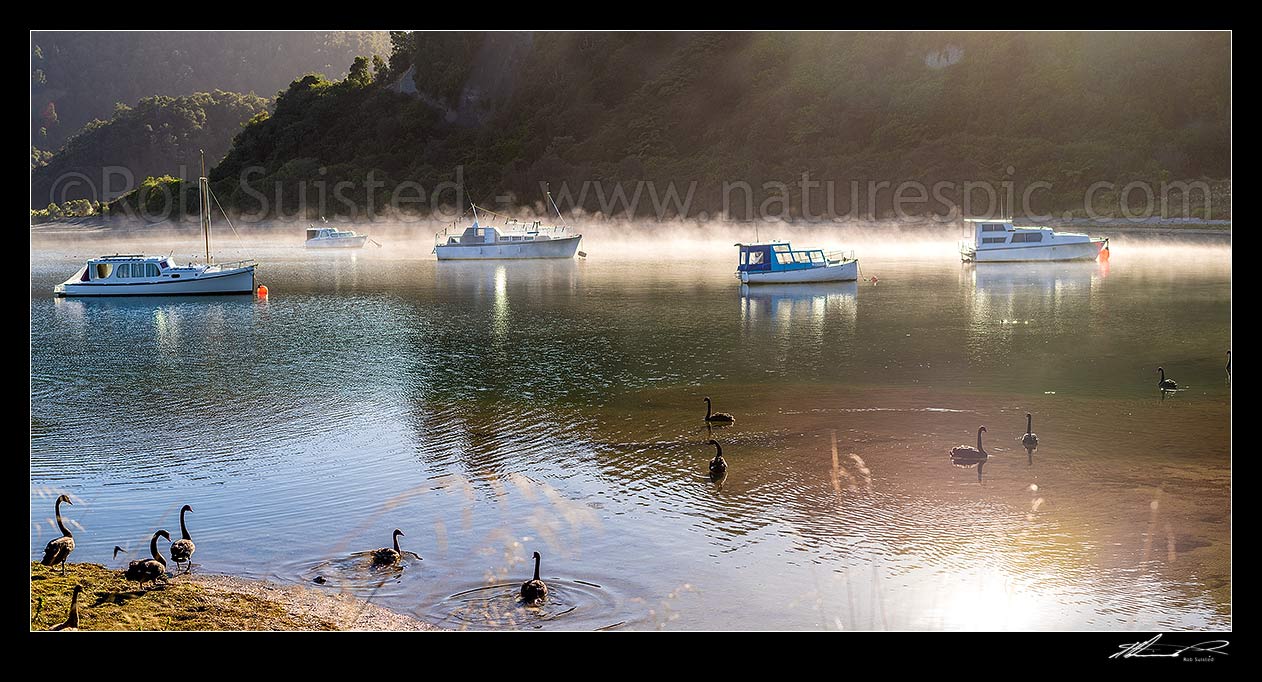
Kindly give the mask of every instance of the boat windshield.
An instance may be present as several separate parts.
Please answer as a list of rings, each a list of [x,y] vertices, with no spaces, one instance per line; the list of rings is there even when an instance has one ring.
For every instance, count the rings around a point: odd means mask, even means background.
[[[740,252],[738,270],[744,272],[806,268],[828,266],[828,259],[822,249],[793,250],[789,244],[764,244],[762,245],[740,245]]]

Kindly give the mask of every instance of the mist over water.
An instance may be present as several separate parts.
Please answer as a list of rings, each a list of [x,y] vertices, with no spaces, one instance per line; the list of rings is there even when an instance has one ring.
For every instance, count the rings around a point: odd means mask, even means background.
[[[88,257],[118,251],[194,256],[202,246],[197,230],[82,236],[32,235],[31,555],[36,558],[51,535],[52,499],[68,490],[78,560],[111,564],[111,547],[142,548],[155,528],[174,529],[187,502],[197,570],[226,572],[344,590],[452,627],[792,629],[1158,629],[1230,627],[1230,386],[1223,368],[1230,342],[1230,242],[1216,239],[1114,236],[1110,263],[961,265],[955,228],[758,225],[757,238],[857,252],[865,282],[820,286],[742,288],[735,278],[736,242],[755,240],[753,224],[580,225],[586,259],[546,262],[435,262],[430,252],[438,225],[350,225],[383,245],[345,253],[305,251],[301,224],[245,229],[241,245],[216,223],[217,258],[253,256],[272,297],[53,299],[50,292]],[[543,553],[542,577],[557,588],[556,608],[536,612],[513,603],[512,588],[530,576],[532,550]],[[402,549],[418,553],[397,572],[371,572],[356,554],[388,545],[397,526]],[[990,457],[983,474],[950,465],[949,448],[974,442],[983,423]],[[706,477],[712,437],[722,442],[729,476],[717,486]],[[711,431],[702,422],[707,394],[737,422]],[[1028,411],[1041,442],[1030,463],[1019,442]],[[1186,389],[1163,398],[1155,386],[1159,364]]]

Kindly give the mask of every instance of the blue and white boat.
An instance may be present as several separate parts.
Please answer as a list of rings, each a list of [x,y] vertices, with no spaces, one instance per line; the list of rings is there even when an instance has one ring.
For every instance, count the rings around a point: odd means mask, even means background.
[[[737,275],[743,284],[775,284],[846,281],[856,281],[858,277],[858,262],[853,253],[833,252],[827,253],[821,249],[794,250],[788,242],[769,242],[771,243],[735,244],[740,248]]]

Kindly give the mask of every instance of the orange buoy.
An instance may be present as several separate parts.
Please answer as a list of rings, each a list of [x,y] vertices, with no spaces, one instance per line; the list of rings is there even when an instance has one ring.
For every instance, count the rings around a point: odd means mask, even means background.
[[[257,289],[257,296],[261,299],[268,299],[269,291],[266,285],[259,285]]]
[[[1101,249],[1098,256],[1098,260],[1101,262],[1107,262],[1110,257],[1110,253],[1109,249],[1106,245],[1105,247]]]

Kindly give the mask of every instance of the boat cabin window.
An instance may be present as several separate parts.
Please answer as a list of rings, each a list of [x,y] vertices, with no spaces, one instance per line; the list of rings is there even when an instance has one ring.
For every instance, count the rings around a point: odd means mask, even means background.
[[[825,258],[822,251],[811,251],[810,254],[810,258],[813,263],[818,264],[825,264]]]
[[[775,253],[777,262],[782,265],[786,265],[793,262],[793,254],[786,251]]]
[[[810,264],[810,257],[808,253],[804,252],[793,252],[794,262],[802,264]]]
[[[774,245],[773,250],[778,253],[783,253],[789,251],[789,245]]]
[[[1007,239],[1006,237],[983,237],[982,240],[983,244],[990,243],[1005,243]]]
[[[1000,223],[984,223],[982,226],[982,231],[986,232],[1005,231],[1005,226]]]
[[[108,263],[98,263],[96,266],[96,279],[104,279],[110,277],[113,269],[112,265]]]
[[[748,253],[748,265],[760,265],[764,263],[764,251],[752,251]],[[742,264],[744,264],[746,254],[742,252]]]
[[[1013,243],[1024,242],[1041,242],[1043,235],[1041,232],[1028,232],[1026,233],[1018,233],[1013,235],[1012,240]]]

